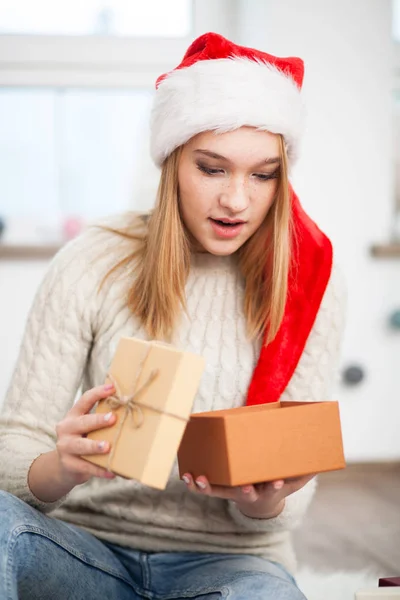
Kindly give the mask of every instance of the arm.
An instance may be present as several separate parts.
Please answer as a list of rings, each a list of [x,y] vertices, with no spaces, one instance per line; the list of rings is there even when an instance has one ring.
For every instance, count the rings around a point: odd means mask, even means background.
[[[93,454],[107,454],[110,450],[110,442],[102,441],[98,442],[88,439],[86,434],[97,429],[101,429],[114,424],[116,417],[111,411],[107,414],[89,414],[91,410],[98,401],[107,398],[114,390],[113,385],[105,384],[89,390],[78,400],[65,417],[56,427],[57,439],[56,450],[42,454],[32,462],[28,475],[28,485],[33,495],[43,503],[52,504],[59,501],[77,485],[84,483],[94,476],[108,479],[116,477],[112,473],[83,459],[82,456]]]
[[[56,436],[55,428],[72,406],[80,383],[92,342],[91,317],[93,301],[96,297],[98,283],[91,269],[87,268],[88,260],[95,250],[88,242],[86,234],[67,246],[55,257],[39,289],[29,315],[21,348],[14,373],[5,400],[0,418],[0,487],[41,510],[51,510],[56,504],[41,502],[32,492],[28,484],[28,474],[33,461],[40,455],[33,473],[37,482],[44,475],[57,477],[55,456]],[[60,486],[59,493],[69,491]]]

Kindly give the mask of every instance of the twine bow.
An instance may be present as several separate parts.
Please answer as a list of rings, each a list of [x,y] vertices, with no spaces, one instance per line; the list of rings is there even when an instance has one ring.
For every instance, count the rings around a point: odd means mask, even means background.
[[[111,450],[108,456],[107,466],[107,470],[110,470],[114,456],[117,443],[127,418],[131,416],[132,424],[134,428],[141,428],[144,422],[144,416],[142,408],[146,408],[160,414],[167,415],[188,422],[188,419],[180,415],[139,402],[138,400],[149,388],[159,375],[160,370],[156,369],[151,372],[143,384],[136,390],[137,383],[143,371],[144,365],[153,346],[158,345],[162,345],[158,342],[151,342],[147,350],[139,364],[133,386],[133,390],[130,394],[124,395],[122,394],[118,383],[111,373],[107,373],[107,377],[111,382],[115,389],[115,393],[106,399],[106,403],[109,404],[111,409],[115,410],[121,407],[125,407],[122,417],[119,421],[114,437]]]

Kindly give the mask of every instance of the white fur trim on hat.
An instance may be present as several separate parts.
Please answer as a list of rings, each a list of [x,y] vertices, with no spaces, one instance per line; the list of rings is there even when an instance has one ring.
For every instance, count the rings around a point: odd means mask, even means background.
[[[189,67],[172,71],[160,84],[156,91],[151,120],[151,153],[154,161],[159,167],[173,151],[199,133],[212,130],[221,133],[231,131],[244,126],[251,126],[283,135],[286,145],[289,159],[292,164],[296,157],[304,120],[304,108],[299,89],[291,77],[269,64],[239,57],[225,59],[201,60]]]

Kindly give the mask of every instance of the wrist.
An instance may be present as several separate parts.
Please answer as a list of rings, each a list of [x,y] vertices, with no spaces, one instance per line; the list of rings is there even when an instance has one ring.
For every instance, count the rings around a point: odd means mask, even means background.
[[[70,492],[75,485],[74,483],[69,481],[63,471],[57,450],[53,450],[38,456],[33,462],[28,473],[28,485],[32,493],[39,501],[51,503],[57,501]]]
[[[270,519],[278,517],[284,509],[285,505],[285,499],[282,499],[278,504],[271,507],[270,506],[260,505],[256,502],[252,504],[244,504],[236,503],[237,507],[244,516],[255,519]]]

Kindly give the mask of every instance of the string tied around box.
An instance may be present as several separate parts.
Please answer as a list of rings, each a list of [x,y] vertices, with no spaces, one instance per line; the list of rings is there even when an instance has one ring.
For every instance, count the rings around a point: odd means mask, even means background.
[[[137,385],[147,359],[153,347],[159,345],[168,345],[163,343],[152,341],[140,361],[137,369],[131,393],[129,394],[122,394],[118,383],[115,377],[111,373],[107,373],[107,377],[114,386],[115,393],[108,397],[106,402],[112,410],[116,410],[121,407],[125,408],[123,414],[118,423],[112,444],[111,451],[108,456],[107,467],[110,471],[115,451],[116,445],[120,436],[126,420],[131,416],[131,422],[134,428],[139,428],[143,426],[144,422],[144,416],[143,409],[148,409],[163,415],[170,416],[183,421],[187,423],[189,419],[175,413],[140,402],[139,398],[145,394],[160,374],[160,369],[155,369],[151,371],[146,379],[141,386],[137,389]]]

